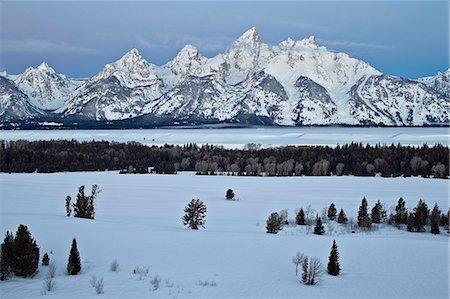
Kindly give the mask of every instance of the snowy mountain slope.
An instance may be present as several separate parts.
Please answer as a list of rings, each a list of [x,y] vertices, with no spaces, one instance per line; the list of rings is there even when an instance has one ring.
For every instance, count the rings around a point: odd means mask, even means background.
[[[442,72],[438,72],[438,74],[434,76],[425,77],[417,79],[417,81],[423,83],[429,87],[434,89],[444,95],[448,97],[450,94],[450,69],[446,70],[448,71]]]
[[[10,121],[25,120],[43,116],[46,113],[41,110],[32,106],[29,102],[27,95],[20,91],[16,86],[14,82],[0,75],[0,121]]]
[[[351,113],[354,118],[361,123],[372,124],[380,124],[401,126],[404,125],[416,125],[442,123],[448,122],[449,118],[450,104],[449,99],[435,91],[431,90],[422,84],[418,84],[413,81],[397,77],[386,75],[379,75],[361,79],[356,85],[352,87],[350,105]]]
[[[60,108],[68,98],[73,91],[80,85],[78,81],[72,81],[65,76],[57,73],[47,64],[44,62],[36,68],[28,67],[25,72],[17,76],[14,81],[19,89],[26,94],[27,94],[32,105],[38,108],[46,110],[54,110]]]
[[[85,82],[71,95],[71,99],[67,102],[57,112],[65,116],[76,115],[96,120],[115,120],[131,118],[141,115],[142,107],[150,101],[159,97],[162,93],[163,83],[158,77],[156,73],[156,67],[145,60],[139,53],[137,49],[132,49],[116,62],[106,65],[100,73]]]
[[[325,125],[338,124],[361,125],[412,125],[449,124],[448,108],[450,101],[448,94],[448,71],[435,77],[418,79],[423,83],[383,74],[365,62],[351,57],[344,53],[334,53],[317,44],[314,36],[298,40],[288,39],[272,47],[262,42],[256,28],[251,28],[234,41],[227,50],[211,58],[204,57],[192,44],[184,46],[173,60],[161,66],[154,65],[146,61],[134,48],[117,61],[107,65],[95,76],[83,82],[55,112],[63,117],[75,116],[80,119],[103,121],[122,120],[144,116],[152,119],[179,120],[186,120],[226,122],[243,122],[252,124],[301,125]]]

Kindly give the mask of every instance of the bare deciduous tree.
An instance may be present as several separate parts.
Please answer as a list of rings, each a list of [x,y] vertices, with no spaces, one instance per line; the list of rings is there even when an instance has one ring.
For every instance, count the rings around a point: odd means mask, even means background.
[[[294,263],[296,270],[296,276],[298,276],[298,268],[303,262],[305,258],[307,258],[303,253],[297,252],[295,256],[292,257],[292,262]]]

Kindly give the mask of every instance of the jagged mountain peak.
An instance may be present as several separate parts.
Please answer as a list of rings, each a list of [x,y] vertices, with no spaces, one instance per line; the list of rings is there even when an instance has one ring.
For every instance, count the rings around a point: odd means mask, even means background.
[[[55,72],[54,69],[49,66],[46,62],[43,62],[36,68],[41,71],[46,71]]]
[[[247,46],[253,47],[261,45],[260,44],[260,37],[258,32],[255,27],[252,27],[241,35],[240,37],[233,42],[233,46],[234,48],[238,47]]]

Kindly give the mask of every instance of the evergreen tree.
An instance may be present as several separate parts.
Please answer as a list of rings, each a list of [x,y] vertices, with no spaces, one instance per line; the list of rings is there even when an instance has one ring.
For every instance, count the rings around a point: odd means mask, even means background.
[[[372,222],[375,223],[379,223],[384,222],[384,221],[386,218],[386,211],[384,210],[382,205],[380,201],[378,200],[374,207],[372,208],[371,212]]]
[[[336,217],[337,211],[335,207],[334,203],[331,203],[328,209],[327,216],[330,220],[334,220]]]
[[[431,213],[431,233],[435,234],[439,234],[440,232],[439,228],[440,216],[441,211],[439,209],[437,205],[436,203]]]
[[[269,217],[266,222],[266,227],[267,233],[277,234],[280,229],[281,231],[283,224],[283,220],[278,213],[274,212],[269,216]]]
[[[338,216],[337,222],[342,224],[346,224],[348,221],[348,220],[345,213],[342,208],[341,209]]]
[[[414,231],[415,221],[415,217],[414,213],[410,212],[407,218],[407,231],[412,232]]]
[[[403,198],[401,196],[395,208],[394,222],[397,227],[401,226],[399,225],[401,224],[405,224],[407,223],[408,213],[407,209],[405,207],[405,202]]]
[[[361,205],[359,209],[358,216],[358,225],[359,227],[370,228],[371,224],[372,224],[371,221],[370,217],[368,215],[368,206],[366,198],[364,197],[362,200]]]
[[[201,200],[197,199],[192,199],[190,203],[185,207],[185,214],[182,219],[184,225],[188,225],[191,229],[197,230],[199,226],[203,227],[204,228],[206,214],[206,210],[207,210],[205,205]]]
[[[76,200],[76,204],[72,204],[74,209],[74,217],[77,217],[90,219],[94,219],[95,215],[95,202],[97,195],[101,192],[97,185],[93,185],[92,188],[91,195],[89,196],[85,195],[84,189],[84,185],[79,187],[79,189]]]
[[[334,239],[330,254],[329,258],[329,262],[327,268],[327,272],[331,275],[335,276],[339,275],[340,271],[339,256],[338,248],[336,243]]]
[[[13,252],[14,237],[13,234],[8,231],[7,230],[3,243],[1,244],[0,261],[0,280],[5,280],[9,278],[13,271],[13,263],[14,259]]]
[[[39,263],[39,248],[28,230],[27,226],[21,224],[19,226],[14,239],[13,250],[13,269],[14,273],[18,276],[25,277],[33,276],[37,272]]]
[[[425,228],[429,214],[429,211],[427,206],[425,202],[421,198],[418,203],[417,207],[414,208],[414,227],[415,231],[420,232],[425,232]]]
[[[71,206],[71,197],[69,196],[67,196],[65,200],[66,210],[66,214],[68,217],[71,216],[72,211]]]
[[[226,193],[226,199],[229,200],[233,200],[235,195],[232,189],[228,189]]]
[[[296,219],[296,224],[299,225],[305,225],[306,223],[305,216],[305,214],[302,207],[298,213],[297,212]]]
[[[321,235],[325,232],[324,227],[322,223],[321,219],[317,214],[316,220],[316,224],[314,230],[314,234]]]
[[[72,242],[70,253],[68,260],[68,264],[67,269],[69,275],[77,275],[81,270],[81,262],[79,252],[77,248],[77,243],[75,237]]]
[[[49,265],[50,260],[48,255],[47,252],[46,252],[43,257],[42,260],[42,265],[47,266]]]

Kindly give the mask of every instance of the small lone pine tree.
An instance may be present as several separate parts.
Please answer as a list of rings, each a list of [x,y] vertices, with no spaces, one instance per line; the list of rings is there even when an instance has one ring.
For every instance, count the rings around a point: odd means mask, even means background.
[[[339,275],[340,271],[339,256],[338,248],[336,243],[334,239],[330,254],[327,269],[328,274],[335,276]]]
[[[226,193],[226,199],[229,200],[233,200],[235,195],[233,190],[232,189],[228,189]]]
[[[386,211],[384,210],[382,205],[380,201],[378,200],[374,207],[372,208],[371,213],[372,222],[375,223],[379,223],[384,222],[384,221],[386,218]]]
[[[329,207],[327,212],[327,216],[330,220],[334,220],[336,217],[337,211],[334,203],[331,203]]]
[[[77,275],[81,270],[81,262],[79,252],[77,248],[77,243],[75,237],[72,242],[72,244],[68,260],[67,270],[69,275]]]
[[[199,226],[203,227],[204,228],[205,221],[206,211],[207,210],[205,204],[199,199],[192,199],[190,203],[186,206],[184,210],[185,214],[182,219],[184,225],[188,225],[188,227],[194,230],[197,230]]]
[[[266,227],[267,233],[277,234],[281,229],[283,224],[282,219],[278,213],[274,212],[269,216],[269,217],[266,222]]]
[[[397,227],[400,227],[401,224],[407,224],[408,212],[406,208],[405,207],[405,202],[403,198],[401,196],[395,208],[394,223]]]
[[[0,280],[2,281],[8,279],[13,272],[13,263],[14,259],[13,252],[14,237],[13,234],[8,231],[7,230],[3,243],[1,244],[0,267]]]
[[[316,220],[316,224],[314,230],[314,234],[321,235],[323,235],[325,231],[320,217],[317,214]]]
[[[48,255],[47,252],[46,252],[43,257],[42,260],[42,265],[47,266],[49,265],[50,260]]]
[[[23,277],[29,277],[34,275],[37,273],[39,262],[39,248],[35,241],[28,230],[27,226],[20,224],[17,231],[14,239],[13,250],[13,270],[15,275]]]
[[[348,220],[345,213],[341,207],[340,213],[339,211],[337,222],[341,224],[347,224]]]
[[[414,209],[414,216],[415,214],[414,221],[414,227],[415,231],[420,232],[425,232],[425,225],[427,224],[427,220],[429,215],[429,211],[427,206],[425,202],[421,199],[420,199],[417,206]]]
[[[296,224],[299,225],[305,225],[306,223],[305,216],[305,214],[302,207],[297,214],[296,217]]]
[[[440,232],[439,228],[440,218],[440,214],[441,212],[438,207],[436,203],[431,213],[431,228],[430,232],[434,234],[439,234]]]
[[[370,227],[372,223],[370,218],[368,215],[368,206],[366,198],[364,197],[362,200],[361,205],[359,209],[358,216],[358,225],[359,227],[370,228]]]
[[[69,196],[67,196],[65,200],[66,211],[66,215],[69,217],[70,217],[72,212],[71,205],[71,197]]]
[[[92,188],[91,195],[89,196],[85,195],[84,189],[84,185],[79,187],[79,189],[76,200],[76,203],[72,204],[74,209],[74,217],[93,219],[95,218],[95,202],[97,195],[101,192],[97,185],[93,185]]]

